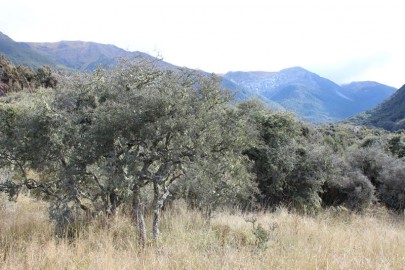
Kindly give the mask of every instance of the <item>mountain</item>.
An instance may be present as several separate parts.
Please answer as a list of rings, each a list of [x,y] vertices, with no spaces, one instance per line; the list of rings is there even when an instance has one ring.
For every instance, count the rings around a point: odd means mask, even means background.
[[[43,54],[34,50],[29,46],[25,43],[20,42],[16,42],[6,35],[0,32],[0,53],[5,55],[10,61],[17,65],[20,64],[31,67],[39,67],[45,65],[53,66],[54,67],[58,66],[57,62],[54,61]]]
[[[401,129],[405,129],[405,85],[404,85],[385,101],[373,109],[370,110],[342,121],[344,123],[348,123],[356,125],[364,125],[370,127],[378,128],[382,128],[388,130],[393,131]]]
[[[282,70],[278,72],[228,72],[224,77],[238,85],[243,89],[253,95],[257,96],[263,100],[269,100],[277,103],[286,109],[294,112],[302,119],[315,123],[320,123],[331,122],[349,116],[352,112],[347,110],[347,105],[353,102],[343,94],[340,86],[331,81],[321,77],[300,67],[295,67]]]
[[[265,72],[261,71],[251,72],[229,72],[222,76],[222,86],[229,89],[234,95],[236,100],[244,100],[250,98],[258,98],[276,110],[285,109],[295,112],[300,119],[315,123],[322,123],[333,122],[372,108],[393,93],[393,88],[373,82],[358,82],[341,86],[329,80],[309,71],[299,67],[294,67],[275,72]],[[108,67],[116,63],[118,58],[158,60],[145,53],[137,51],[131,52],[124,50],[113,45],[79,41],[64,41],[49,43],[17,42],[0,32],[0,52],[15,64],[21,64],[35,68],[46,65],[56,68],[69,69],[84,71],[91,71],[99,66]],[[163,61],[156,61],[158,67],[164,69],[177,67]]]
[[[290,111],[295,112],[298,117],[309,122],[321,124],[322,123],[333,122],[351,116],[372,108],[390,96],[395,90],[395,88],[373,82],[357,82],[346,85],[340,86],[329,80],[300,67],[294,67],[275,72],[243,72],[239,71],[226,73],[224,77],[240,87],[247,96],[255,96],[267,103],[278,104]]]
[[[362,82],[353,82],[349,84],[342,85],[342,93],[347,97],[351,99],[356,105],[357,111],[365,111],[375,107],[390,96],[396,91],[396,88],[381,84],[376,82],[368,81]]]
[[[59,41],[61,42],[45,43],[32,43],[34,42],[25,43],[29,48],[37,52],[46,56],[53,61],[75,70],[85,71],[94,70],[99,66],[108,67],[115,63],[118,58],[123,58],[127,59],[139,57],[144,58],[152,59],[153,57],[145,53],[139,52],[130,52],[117,47],[115,45],[101,44],[93,42],[73,41]]]
[[[16,42],[6,35],[0,32],[0,53],[4,54],[9,60],[15,64],[21,64],[32,67],[37,68],[41,66],[46,65],[56,68],[71,69],[82,71],[91,71],[95,69],[99,66],[108,67],[117,62],[118,58],[131,59],[140,59],[157,60],[157,59],[145,53],[137,51],[131,52],[124,50],[113,45],[96,43],[94,42],[72,41],[48,42],[41,43],[31,42]],[[175,67],[163,61],[156,61],[164,68]]]

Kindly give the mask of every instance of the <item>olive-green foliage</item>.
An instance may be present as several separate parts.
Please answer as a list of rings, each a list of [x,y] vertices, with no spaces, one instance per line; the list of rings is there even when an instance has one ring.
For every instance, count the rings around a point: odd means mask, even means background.
[[[380,181],[381,183],[378,188],[378,196],[382,203],[384,203],[387,207],[399,211],[401,214],[405,209],[405,165],[403,161],[396,160],[383,170],[380,175]]]
[[[221,118],[209,121],[220,121],[221,125],[221,135],[215,129],[210,136],[221,136],[221,147],[215,147],[210,159],[202,157],[195,159],[189,165],[187,172],[185,176],[188,180],[181,183],[175,188],[175,198],[181,197],[186,199],[187,203],[193,208],[201,210],[207,219],[210,219],[214,211],[222,206],[241,207],[245,209],[251,205],[252,201],[252,197],[257,191],[256,186],[251,180],[253,176],[250,170],[252,164],[245,155],[238,155],[246,148],[256,143],[256,136],[255,129],[248,120],[248,110],[239,109],[232,106],[226,105],[226,115],[216,115]],[[227,168],[225,175],[224,168]]]
[[[381,143],[381,138],[378,138],[372,141],[378,142],[373,144],[368,143],[371,139],[366,140],[366,143],[359,144],[361,147],[348,152],[348,159],[352,167],[360,170],[370,181],[376,189],[376,196],[378,200],[389,208],[400,211],[405,210],[405,162],[388,154],[385,148],[386,143]]]
[[[58,82],[56,77],[53,72],[49,66],[45,66],[38,68],[36,72],[31,68],[26,67],[22,65],[15,66],[4,56],[0,54],[0,84],[2,84],[2,87],[0,87],[0,96],[4,95],[8,92],[17,92],[22,90],[27,89],[31,91],[36,88],[40,87],[49,88],[55,88]]]
[[[390,157],[383,151],[381,147],[377,146],[373,146],[369,147],[362,147],[353,149],[347,153],[347,158],[349,162],[353,168],[357,168],[371,181],[373,185],[378,187],[380,183],[379,178],[380,174],[385,167],[390,165],[388,164],[394,159]]]
[[[390,208],[400,211],[404,209],[405,188],[404,179],[404,138],[402,133],[393,134],[345,125],[332,125],[325,127],[314,127],[298,121],[291,113],[271,111],[256,101],[247,101],[234,106],[230,104],[230,96],[218,86],[218,78],[187,70],[161,70],[152,62],[139,61],[131,62],[125,61],[108,71],[100,69],[91,74],[74,74],[58,77],[57,85],[50,77],[54,76],[49,68],[40,69],[37,74],[20,67],[16,68],[36,91],[22,91],[2,97],[0,104],[0,167],[13,173],[1,179],[0,190],[15,198],[22,190],[31,189],[34,195],[50,201],[50,216],[59,226],[99,214],[114,214],[119,206],[129,203],[139,195],[143,205],[150,205],[157,217],[163,205],[170,197],[186,199],[190,206],[202,210],[209,219],[215,210],[223,206],[235,206],[247,209],[255,198],[262,206],[273,208],[281,204],[303,210],[315,210],[322,206],[344,206],[355,211],[362,210],[377,200]],[[2,75],[12,74],[12,67],[4,65],[1,69]]]
[[[374,130],[370,129],[360,126],[356,126],[344,124],[330,124],[318,128],[323,135],[324,142],[331,147],[337,153],[342,154],[347,151],[349,147],[356,145],[362,140],[368,137],[372,136],[377,137],[384,136],[387,132],[380,130]]]
[[[248,196],[254,189],[248,169],[249,164],[241,152],[251,143],[246,117],[242,117],[238,111],[228,105],[229,97],[218,85],[217,78],[186,70],[158,70],[153,63],[138,61],[134,62],[124,62],[111,71],[98,70],[93,74],[79,74],[64,78],[54,91],[44,90],[33,93],[21,93],[7,98],[7,103],[0,103],[0,154],[2,165],[14,168],[20,174],[20,180],[11,180],[3,188],[5,192],[25,188],[40,189],[51,202],[50,215],[59,224],[72,222],[77,213],[83,211],[91,215],[97,213],[114,213],[118,206],[129,201],[133,194],[144,190],[153,192],[154,211],[158,211],[175,187],[186,181],[203,184],[206,188],[200,191],[211,194],[218,189],[229,197]],[[27,173],[30,169],[39,172],[39,179],[31,179]],[[211,204],[219,202],[212,198]],[[44,69],[45,76],[50,70]],[[143,189],[149,185],[153,188]],[[40,81],[46,85],[47,81]]]
[[[251,148],[245,152],[254,163],[254,168],[256,173],[258,185],[261,194],[259,200],[263,205],[272,207],[283,204],[302,209],[315,209],[320,207],[321,201],[319,195],[322,189],[322,185],[326,178],[324,166],[324,160],[327,155],[328,149],[316,143],[318,139],[317,132],[310,127],[300,122],[291,114],[281,112],[273,112],[266,110],[255,108],[256,112],[252,114],[252,119],[256,124],[259,130],[259,136],[261,143],[256,147]]]
[[[252,176],[247,169],[251,165],[247,158],[243,156],[237,159],[226,156],[214,158],[216,162],[208,162],[205,160],[200,160],[191,165],[189,171],[185,176],[189,179],[178,186],[175,192],[177,198],[181,197],[186,200],[190,207],[198,209],[202,212],[207,220],[211,218],[215,210],[223,206],[243,208],[245,210],[252,206],[253,195],[257,192],[256,187],[251,181],[246,180],[252,178]],[[225,165],[231,168],[225,176],[222,172]]]
[[[350,159],[344,155],[350,148],[355,147],[359,140],[373,133],[366,129],[354,129],[348,126],[313,127],[300,122],[290,114],[282,112],[272,112],[251,101],[240,105],[245,110],[250,110],[249,117],[259,131],[260,143],[256,146],[244,151],[254,163],[254,168],[260,193],[258,200],[264,206],[273,208],[281,204],[297,209],[310,210],[315,210],[323,206],[337,206],[342,205],[350,209],[358,211],[368,207],[374,200],[375,187],[357,166],[350,166]]]
[[[328,177],[323,187],[322,198],[322,202],[324,206],[344,206],[351,210],[362,211],[375,201],[374,192],[375,188],[371,183],[369,179],[356,168],[352,168],[346,158],[333,153],[330,159],[330,165],[328,169]]]
[[[52,71],[50,67],[49,66],[39,67],[35,75],[35,82],[37,87],[41,86],[47,88],[55,88],[57,84],[57,82],[56,78],[52,75]]]
[[[404,134],[399,134],[401,135],[395,135],[391,138],[388,141],[388,146],[391,153],[395,156],[399,158],[404,158],[405,156],[405,138]]]

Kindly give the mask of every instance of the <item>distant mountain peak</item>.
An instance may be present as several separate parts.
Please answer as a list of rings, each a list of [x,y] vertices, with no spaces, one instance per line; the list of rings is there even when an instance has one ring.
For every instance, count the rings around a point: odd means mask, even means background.
[[[301,67],[297,66],[298,67],[294,67],[283,69],[278,73],[282,74],[286,74],[289,76],[293,76],[297,78],[302,77],[307,78],[311,77],[315,77],[320,78],[320,76],[316,74]]]
[[[362,87],[360,88],[369,87],[382,86],[386,86],[386,85],[373,81],[356,81],[345,84],[342,84],[342,87],[348,87],[355,88]]]
[[[299,66],[294,66],[296,67],[291,67],[280,70],[280,72],[302,72],[313,73]]]

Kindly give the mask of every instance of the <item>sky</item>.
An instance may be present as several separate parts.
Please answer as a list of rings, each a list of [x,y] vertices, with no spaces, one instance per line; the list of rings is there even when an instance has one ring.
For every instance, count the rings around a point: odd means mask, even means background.
[[[0,31],[17,41],[36,42],[54,42],[64,40],[80,40],[111,44],[132,51],[142,51],[155,56],[161,56],[166,61],[176,65],[217,73],[225,73],[229,71],[277,71],[289,67],[300,66],[340,84],[356,81],[371,80],[399,88],[405,83],[405,73],[403,69],[405,62],[405,0],[399,0],[226,0],[116,0],[112,1],[74,0],[3,0],[0,6]]]

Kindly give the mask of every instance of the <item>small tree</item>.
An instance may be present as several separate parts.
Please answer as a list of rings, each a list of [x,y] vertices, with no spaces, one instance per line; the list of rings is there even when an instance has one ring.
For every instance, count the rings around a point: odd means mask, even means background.
[[[51,68],[48,66],[45,66],[38,68],[37,72],[35,76],[36,84],[37,87],[41,86],[47,88],[55,88],[57,84],[57,79],[53,76]]]

